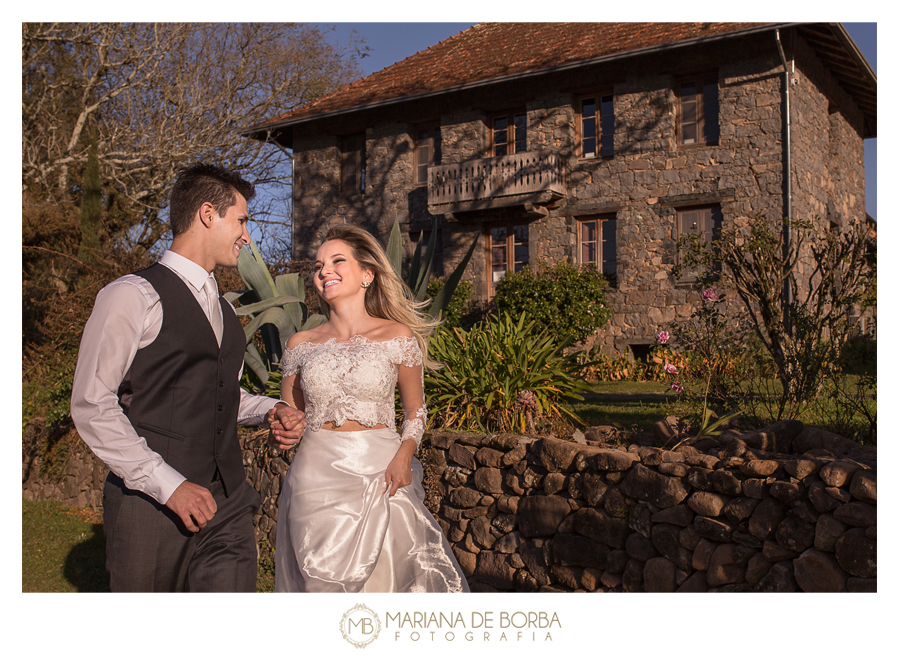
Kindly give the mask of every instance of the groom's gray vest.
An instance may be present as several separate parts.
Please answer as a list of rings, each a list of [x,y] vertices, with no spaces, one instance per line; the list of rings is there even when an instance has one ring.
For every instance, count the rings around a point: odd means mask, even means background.
[[[240,399],[239,374],[245,349],[244,332],[232,309],[220,298],[224,323],[221,349],[217,344],[214,332],[205,314],[185,283],[170,268],[157,264],[134,274],[147,280],[159,295],[163,311],[163,319],[159,335],[150,345],[138,350],[128,373],[119,389],[120,404],[138,434],[146,438],[149,447],[191,482],[204,486],[212,482],[218,469],[227,495],[231,495],[246,478],[237,433],[237,421]]]

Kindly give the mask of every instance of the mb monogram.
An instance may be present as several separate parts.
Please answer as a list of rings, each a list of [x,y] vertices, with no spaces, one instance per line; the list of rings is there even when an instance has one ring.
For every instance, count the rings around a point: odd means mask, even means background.
[[[376,639],[381,629],[381,622],[377,614],[365,605],[357,604],[343,615],[340,624],[340,628],[344,639],[358,648],[365,647]]]

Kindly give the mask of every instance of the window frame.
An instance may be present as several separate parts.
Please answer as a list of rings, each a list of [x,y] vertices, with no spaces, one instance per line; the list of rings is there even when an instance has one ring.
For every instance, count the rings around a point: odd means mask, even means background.
[[[428,168],[441,164],[442,149],[441,129],[440,125],[429,124],[416,127],[413,132],[414,152],[413,181],[414,186],[423,186],[428,184]],[[424,181],[420,179],[420,169],[423,165],[425,169]],[[428,150],[424,163],[422,159],[422,151],[423,147]],[[427,133],[427,137],[423,140],[423,133]]]
[[[676,141],[678,148],[692,148],[718,145],[720,138],[720,128],[719,123],[720,107],[718,98],[719,86],[718,74],[711,72],[679,78],[675,85],[676,109]],[[684,142],[685,112],[685,96],[682,90],[686,85],[694,85],[696,90],[692,97],[692,101],[695,106],[695,118],[692,122],[696,127],[696,139],[692,142]],[[709,123],[707,115],[714,113],[714,124]],[[715,90],[715,95],[706,95],[709,87]],[[714,108],[709,104],[715,100]]]
[[[618,223],[615,215],[604,214],[606,215],[594,215],[576,218],[577,261],[579,265],[590,265],[596,267],[608,280],[611,287],[617,287],[618,253]],[[596,240],[594,241],[596,258],[592,261],[584,261],[584,244],[582,226],[590,223],[596,224],[595,231]],[[612,262],[614,268],[611,272],[604,270],[604,265],[609,264],[603,255],[604,247],[609,241],[604,238],[604,226],[612,226],[612,239],[614,258]]]
[[[703,225],[702,230],[706,243],[713,242],[718,239],[718,234],[724,225],[724,218],[720,203],[709,203],[696,205],[687,205],[675,208],[676,242],[679,243],[686,234],[683,227],[683,215],[690,212],[709,212],[701,217],[705,224],[707,216],[712,224],[711,228]],[[698,279],[698,271],[682,271],[677,283],[692,283]],[[676,262],[683,267],[683,263],[680,254]],[[709,238],[705,237],[709,230]]]
[[[490,116],[489,132],[490,136],[490,149],[491,157],[501,157],[520,153],[527,152],[528,148],[528,114],[526,109],[495,113]],[[506,141],[501,144],[505,147],[505,153],[499,154],[495,151],[501,145],[497,143],[496,138],[499,131],[495,128],[495,122],[499,119],[505,119],[507,122],[506,129]],[[516,118],[520,116],[524,118],[524,134],[522,140],[516,140]],[[520,142],[524,145],[521,151],[515,149]]]
[[[615,94],[610,90],[601,90],[596,93],[579,95],[577,103],[578,130],[577,157],[581,160],[598,160],[614,158],[616,154],[615,145]],[[585,155],[584,143],[585,139],[585,125],[584,103],[589,100],[594,100],[594,109],[595,134],[593,138],[596,142],[593,155]],[[613,129],[609,132],[603,131],[604,117],[611,118]],[[613,112],[607,114],[603,114],[603,107],[608,97]],[[610,140],[608,144],[603,144],[606,139]]]
[[[493,231],[497,229],[505,229],[507,233],[504,247],[505,251],[505,262],[506,267],[504,276],[510,272],[509,264],[513,263],[512,271],[516,272],[515,266],[517,262],[524,262],[523,268],[530,263],[530,247],[528,247],[527,260],[523,261],[515,261],[515,248],[517,244],[523,244],[523,242],[516,243],[516,228],[524,227],[525,231],[525,242],[526,248],[530,243],[530,236],[529,223],[525,221],[507,221],[492,223],[485,226],[486,269],[487,299],[493,299],[495,284],[502,280],[502,276],[496,283],[493,276],[494,270],[493,251],[494,247]]]
[[[366,136],[364,132],[355,134],[342,136],[340,147],[341,161],[341,192],[343,196],[365,195],[366,175]],[[353,183],[347,185],[352,177]]]

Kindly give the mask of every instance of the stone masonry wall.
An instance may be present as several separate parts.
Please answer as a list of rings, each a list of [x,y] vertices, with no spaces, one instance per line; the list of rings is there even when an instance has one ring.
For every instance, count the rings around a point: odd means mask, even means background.
[[[785,420],[761,431],[728,434],[671,450],[648,445],[660,441],[651,437],[630,445],[616,445],[614,428],[594,427],[566,441],[550,437],[432,433],[418,452],[425,469],[426,504],[438,519],[474,591],[714,592],[719,591],[875,592],[877,588],[877,453],[874,447],[862,447],[837,435]],[[26,460],[23,472],[23,499],[47,499],[102,510],[102,487],[108,470],[75,436],[62,480],[53,483],[40,476],[40,459]],[[261,493],[262,505],[254,521],[262,550],[275,546],[278,497],[293,454],[267,448],[260,434],[242,430],[243,455],[249,482]]]
[[[429,501],[451,543],[474,591],[631,591],[664,592],[746,591],[868,592],[876,590],[876,460],[874,448],[863,448],[836,435],[795,422],[782,422],[758,432],[725,434],[720,441],[706,440],[695,446],[667,450],[645,445],[611,446],[597,441],[608,428],[591,428],[578,442],[504,435],[435,434],[423,459],[428,475]]]

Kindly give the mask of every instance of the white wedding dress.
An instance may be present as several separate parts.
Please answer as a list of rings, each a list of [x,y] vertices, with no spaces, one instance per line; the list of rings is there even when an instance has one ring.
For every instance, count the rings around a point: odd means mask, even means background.
[[[420,461],[412,459],[413,482],[389,496],[383,475],[405,437],[420,441],[425,427],[426,414],[422,384],[422,354],[414,338],[401,336],[379,343],[358,335],[347,341],[330,340],[323,343],[303,343],[284,352],[283,376],[298,374],[304,395],[308,425],[283,484],[278,510],[276,544],[276,592],[469,592],[468,584],[438,523],[424,505],[423,473]],[[403,383],[404,418],[401,437],[395,429],[394,393],[401,367],[404,382],[416,381],[416,387]],[[338,427],[349,419],[368,427],[383,423],[385,428],[346,432],[320,429],[330,420]]]

